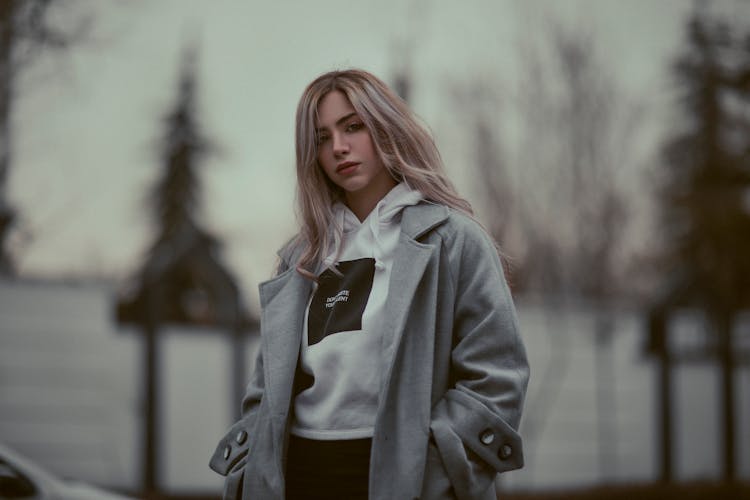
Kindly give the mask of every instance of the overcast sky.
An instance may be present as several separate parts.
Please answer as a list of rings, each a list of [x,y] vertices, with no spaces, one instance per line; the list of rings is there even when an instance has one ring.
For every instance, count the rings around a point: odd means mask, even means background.
[[[257,283],[269,277],[277,247],[293,234],[294,151],[293,136],[294,109],[304,86],[318,74],[335,68],[361,67],[389,80],[399,65],[409,60],[415,77],[412,105],[433,131],[452,177],[471,200],[470,185],[461,174],[467,165],[461,145],[467,134],[445,97],[450,82],[468,82],[475,78],[492,78],[511,86],[521,44],[545,35],[545,12],[593,32],[625,90],[660,100],[669,95],[666,65],[681,45],[683,21],[693,2],[683,0],[499,1],[382,0],[353,2],[344,0],[283,1],[196,0],[118,1],[69,0],[64,18],[76,19],[75,9],[93,13],[93,32],[62,55],[41,57],[22,78],[14,118],[14,159],[10,176],[9,197],[21,215],[22,229],[15,237],[20,272],[30,275],[102,274],[121,278],[134,270],[151,234],[143,199],[159,169],[155,146],[162,131],[161,118],[174,102],[181,52],[189,42],[197,43],[199,55],[199,105],[204,132],[220,146],[221,154],[209,159],[203,172],[205,225],[224,240],[226,260],[252,301]],[[722,6],[741,13],[740,2],[724,0]]]

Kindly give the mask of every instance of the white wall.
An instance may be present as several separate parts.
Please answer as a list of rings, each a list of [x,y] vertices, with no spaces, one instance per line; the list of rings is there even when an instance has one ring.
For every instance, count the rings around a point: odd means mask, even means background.
[[[644,358],[645,322],[637,310],[617,309],[614,317],[615,333],[610,351],[600,351],[602,365],[611,367],[612,378],[609,383],[598,374],[596,367],[597,350],[593,340],[594,312],[586,303],[546,304],[542,301],[522,300],[517,303],[522,334],[526,343],[532,371],[526,406],[521,428],[525,444],[526,468],[502,475],[497,481],[500,489],[531,490],[591,486],[607,482],[642,483],[659,479],[659,453],[657,384],[658,366],[655,358]],[[683,481],[720,479],[721,471],[721,438],[719,368],[709,361],[680,365],[673,374],[674,443],[673,456],[676,480]],[[746,480],[750,478],[750,386],[750,365],[738,367],[736,375],[738,475]],[[669,327],[675,341],[694,344],[701,326],[697,317],[683,317],[672,320]],[[737,327],[736,338],[744,343],[745,352],[750,345],[749,321]],[[597,380],[600,384],[603,405],[597,405]],[[599,433],[600,424],[609,430],[602,438]]]
[[[135,330],[118,330],[112,321],[113,295],[109,286],[93,284],[78,285],[50,282],[0,281],[0,441],[14,448],[58,474],[122,489],[138,489],[141,480],[142,339]],[[642,357],[644,326],[637,311],[620,308],[615,313],[615,331],[609,351],[604,350],[597,369],[592,310],[584,304],[551,305],[527,299],[517,301],[520,324],[531,364],[531,380],[521,429],[525,444],[526,468],[502,475],[497,482],[502,489],[531,490],[593,485],[605,482],[647,482],[657,478],[656,361]],[[221,479],[206,466],[216,442],[230,424],[240,402],[231,400],[231,345],[225,336],[209,331],[165,329],[160,338],[161,430],[161,487],[170,492],[220,491]],[[708,363],[680,367],[675,373],[676,436],[675,473],[680,480],[716,479],[720,474],[718,369]],[[741,478],[750,479],[750,367],[744,365],[737,373],[738,415],[738,462]],[[247,344],[245,355],[250,373],[258,339]],[[739,339],[749,346],[750,329],[744,325]]]
[[[0,440],[56,474],[119,489],[138,490],[141,486],[144,372],[143,367],[143,339],[137,329],[117,329],[114,320],[114,294],[109,286],[98,284],[68,284],[56,282],[0,281]],[[224,336],[214,331],[165,329],[159,339],[160,430],[160,486],[167,491],[217,490],[221,484],[220,478],[207,467],[215,444],[229,425],[240,404],[231,400],[231,346]],[[246,358],[249,371],[258,341],[249,341]]]
[[[221,477],[208,468],[208,463],[218,441],[231,424],[240,407],[240,401],[232,401],[231,358],[230,344],[215,332],[208,331],[188,333],[177,329],[170,329],[162,333],[160,349],[163,354],[160,373],[164,398],[161,422],[163,432],[161,461],[163,470],[162,487],[167,491],[183,491],[220,490],[223,483]],[[255,351],[260,344],[255,336],[247,345],[246,360],[248,372],[253,363]]]
[[[594,336],[594,317],[583,305],[572,303],[550,307],[540,302],[518,301],[519,320],[531,367],[531,376],[521,431],[524,441],[526,465],[524,469],[504,474],[498,481],[504,489],[544,489],[556,487],[593,485],[604,480],[621,482],[648,481],[655,477],[655,438],[653,404],[655,400],[654,385],[655,365],[641,356],[642,334],[638,317],[628,310],[615,311],[613,336],[610,350],[601,352],[601,370],[612,378],[598,377]],[[601,401],[597,402],[597,390],[601,391]]]
[[[138,356],[137,345],[133,337],[116,333],[111,318],[110,290],[105,286],[88,284],[84,286],[44,282],[0,281],[0,441],[33,459],[61,476],[80,477],[95,483],[118,487],[128,487],[137,482],[135,463],[139,404],[135,381]]]

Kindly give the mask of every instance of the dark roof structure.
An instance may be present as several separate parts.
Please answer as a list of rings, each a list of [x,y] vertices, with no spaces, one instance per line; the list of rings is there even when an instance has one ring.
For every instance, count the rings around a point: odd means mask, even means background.
[[[160,240],[155,244],[142,268],[120,293],[117,304],[117,321],[122,324],[144,325],[149,324],[175,324],[185,326],[210,326],[237,332],[257,330],[258,320],[247,313],[242,303],[241,293],[231,274],[219,260],[216,239],[195,227],[190,227],[185,233],[172,240]]]

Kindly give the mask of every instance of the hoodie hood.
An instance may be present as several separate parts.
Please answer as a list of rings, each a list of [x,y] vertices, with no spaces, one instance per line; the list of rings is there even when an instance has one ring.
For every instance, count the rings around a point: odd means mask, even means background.
[[[323,267],[330,267],[335,264],[341,254],[342,240],[346,241],[353,236],[362,243],[369,244],[372,249],[372,256],[375,260],[376,269],[383,269],[384,252],[386,251],[385,238],[400,230],[400,214],[405,207],[418,204],[424,197],[421,193],[408,187],[405,183],[400,182],[379,201],[364,221],[360,222],[356,215],[344,204],[339,201],[333,205],[334,222],[332,226],[334,243],[331,253],[324,259]]]

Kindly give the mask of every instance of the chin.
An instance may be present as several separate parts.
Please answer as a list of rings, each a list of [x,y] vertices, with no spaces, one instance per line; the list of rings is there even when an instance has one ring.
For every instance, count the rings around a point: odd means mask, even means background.
[[[360,179],[348,179],[339,185],[344,191],[350,193],[354,193],[362,190],[367,187],[367,183]]]

